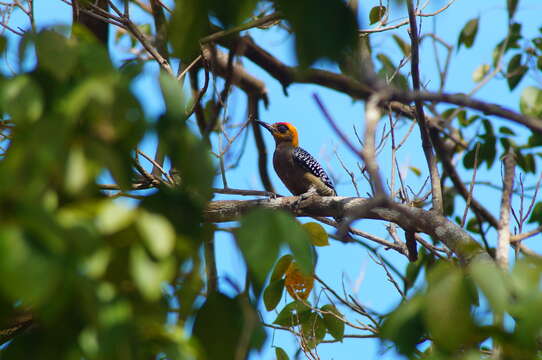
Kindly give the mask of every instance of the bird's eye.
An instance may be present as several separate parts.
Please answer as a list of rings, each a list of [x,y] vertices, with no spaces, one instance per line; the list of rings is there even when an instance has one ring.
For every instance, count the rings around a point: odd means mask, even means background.
[[[280,133],[286,133],[288,131],[288,127],[285,125],[281,125],[283,124],[279,125],[278,126],[277,128]]]

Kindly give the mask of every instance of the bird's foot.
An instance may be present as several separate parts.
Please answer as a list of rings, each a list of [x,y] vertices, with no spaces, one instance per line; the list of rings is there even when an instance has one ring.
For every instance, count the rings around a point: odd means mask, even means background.
[[[298,209],[301,203],[302,202],[317,194],[317,192],[315,188],[311,187],[307,192],[300,194],[294,203],[294,208],[297,209]]]
[[[275,199],[277,198],[277,194],[273,192],[267,192],[266,195],[267,195],[269,199]]]

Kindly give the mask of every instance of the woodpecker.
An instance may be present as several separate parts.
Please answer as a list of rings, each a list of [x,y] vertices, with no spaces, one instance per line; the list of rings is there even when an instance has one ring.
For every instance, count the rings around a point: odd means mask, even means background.
[[[333,184],[328,176],[318,161],[309,153],[299,146],[298,133],[296,127],[289,123],[281,122],[270,124],[260,121],[255,121],[266,129],[273,135],[276,145],[273,157],[273,165],[276,172],[280,179],[293,195],[301,195],[314,192],[321,196],[336,196],[337,194]],[[342,222],[342,218],[334,218],[338,223]],[[352,238],[347,235],[344,239],[348,241]]]
[[[299,146],[298,135],[297,129],[291,123],[281,122],[270,124],[260,121],[255,121],[265,128],[273,135],[276,145],[273,157],[273,165],[276,172],[279,177],[292,194],[297,195],[301,195],[310,192],[315,192],[321,196],[335,196],[336,192],[332,182],[322,167],[316,159],[305,150]]]

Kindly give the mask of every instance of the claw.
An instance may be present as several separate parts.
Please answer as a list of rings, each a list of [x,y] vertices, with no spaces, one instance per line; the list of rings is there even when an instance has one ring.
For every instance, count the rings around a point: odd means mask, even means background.
[[[313,187],[311,187],[307,192],[300,194],[296,200],[293,205],[295,209],[299,208],[300,203],[308,199],[312,196],[317,195],[317,190]]]
[[[311,197],[312,196],[317,195],[317,191],[315,187],[310,187],[308,191],[304,193],[299,195],[300,197],[300,201],[305,200]]]

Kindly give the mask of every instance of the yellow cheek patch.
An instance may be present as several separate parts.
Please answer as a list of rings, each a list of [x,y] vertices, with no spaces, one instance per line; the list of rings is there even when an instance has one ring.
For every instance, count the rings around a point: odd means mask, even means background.
[[[278,123],[274,124],[275,128],[275,130],[273,133],[274,137],[279,141],[282,141],[291,142],[294,147],[297,147],[299,143],[298,140],[298,133],[296,127],[289,123],[281,122],[283,123]],[[279,125],[283,125],[287,127],[288,131],[284,133],[279,132],[275,127]]]

